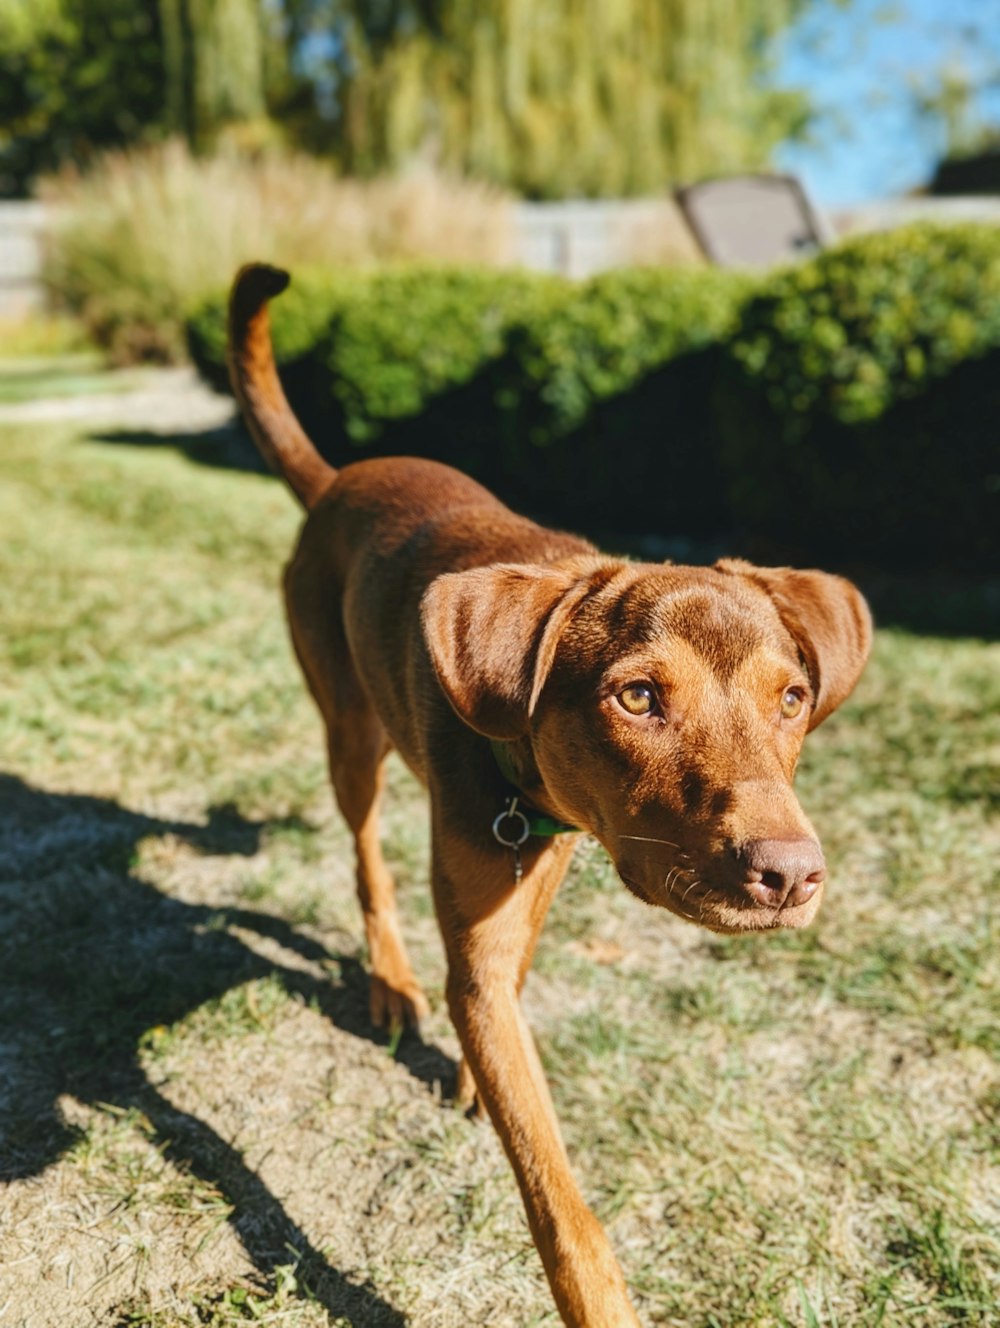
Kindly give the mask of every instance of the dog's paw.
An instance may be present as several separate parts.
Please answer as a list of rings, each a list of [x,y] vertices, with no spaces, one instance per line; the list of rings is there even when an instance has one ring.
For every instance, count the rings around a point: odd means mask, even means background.
[[[484,1121],[489,1118],[478,1090],[467,1060],[463,1057],[459,1065],[457,1079],[455,1098],[456,1105],[463,1110],[467,1118]]]
[[[428,1002],[420,986],[413,978],[390,979],[372,973],[370,981],[370,1017],[374,1027],[396,1029],[406,1027],[417,1028],[422,1020],[430,1014]]]

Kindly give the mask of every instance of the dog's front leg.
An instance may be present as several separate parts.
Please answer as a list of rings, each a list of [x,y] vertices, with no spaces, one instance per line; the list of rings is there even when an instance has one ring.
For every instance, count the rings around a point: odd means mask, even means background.
[[[602,1227],[584,1201],[574,1180],[536,1048],[520,1007],[519,992],[548,906],[568,863],[572,844],[557,844],[545,849],[515,887],[505,858],[492,869],[460,852],[435,851],[435,891],[448,953],[448,998],[450,1010],[481,1099],[499,1134],[520,1186],[531,1229],[563,1321],[575,1328],[635,1328],[638,1323],[621,1271]]]

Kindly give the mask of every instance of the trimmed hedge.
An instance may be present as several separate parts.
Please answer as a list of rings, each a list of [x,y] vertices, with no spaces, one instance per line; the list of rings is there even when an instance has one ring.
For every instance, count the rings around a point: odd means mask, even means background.
[[[708,367],[752,285],[742,275],[649,269],[606,274],[584,285],[525,273],[406,267],[344,278],[305,272],[273,306],[273,339],[289,399],[317,443],[336,463],[363,454],[411,453],[448,461],[477,476],[511,502],[553,519],[582,521],[600,528],[672,529],[704,534],[705,522],[692,529],[677,474],[706,468],[713,428]],[[217,386],[224,384],[225,302],[221,294],[202,306],[188,323],[189,348],[202,373]],[[697,377],[703,390],[690,390]]]
[[[321,346],[327,338],[332,320],[343,303],[349,300],[357,280],[349,276],[307,269],[297,271],[290,286],[270,307],[275,355],[279,365],[283,367],[317,357]],[[227,300],[225,292],[219,291],[199,304],[185,325],[188,350],[200,373],[217,391],[229,391],[229,383],[225,357],[227,340]]]
[[[730,501],[751,533],[824,555],[883,561],[980,565],[1000,557],[1000,230],[973,225],[946,227],[920,225],[854,240],[774,277],[744,308],[739,328],[728,347],[716,394]]]
[[[737,532],[786,557],[1000,567],[1000,231],[988,227],[917,227],[855,240],[762,281],[727,272],[648,269],[612,272],[580,285],[523,273],[411,268],[348,276],[303,272],[273,308],[275,347],[292,404],[327,455],[338,464],[362,454],[410,453],[443,459],[474,475],[521,509],[600,532],[700,536]],[[188,324],[190,350],[203,373],[216,384],[224,381],[224,295],[205,304]]]
[[[531,310],[528,318],[515,322],[509,333],[511,350],[523,382],[523,390],[540,404],[541,419],[534,425],[534,441],[542,445],[583,425],[599,403],[610,401],[674,359],[717,345],[732,329],[738,304],[755,288],[746,276],[714,270],[657,271],[640,269],[604,273],[580,288],[559,284],[557,298]]]

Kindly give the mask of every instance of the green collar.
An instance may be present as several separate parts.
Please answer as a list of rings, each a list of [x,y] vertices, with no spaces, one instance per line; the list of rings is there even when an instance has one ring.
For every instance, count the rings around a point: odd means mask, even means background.
[[[517,813],[519,818],[523,818],[527,828],[527,834],[540,837],[551,837],[566,833],[579,833],[579,828],[521,806]],[[504,778],[518,794],[515,804],[524,795],[517,778],[506,742],[491,739],[490,744],[497,765]]]

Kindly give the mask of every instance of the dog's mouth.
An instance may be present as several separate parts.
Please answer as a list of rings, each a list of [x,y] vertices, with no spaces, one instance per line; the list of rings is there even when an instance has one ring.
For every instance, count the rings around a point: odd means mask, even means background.
[[[650,870],[649,865],[630,862],[615,863],[620,878],[629,891],[647,905],[666,909],[684,920],[718,933],[739,934],[768,930],[802,928],[811,921],[818,909],[821,893],[806,903],[795,906],[770,906],[748,897],[744,891],[714,883],[709,869],[702,869],[686,856],[666,866]]]
[[[623,835],[615,853],[611,855],[623,883],[637,898],[650,905],[664,908],[691,922],[705,924],[706,907],[722,899],[722,893],[712,886],[692,855],[681,844],[666,839],[634,835]]]
[[[628,889],[644,902],[653,906],[664,907],[691,921],[698,921],[702,910],[702,906],[706,896],[714,896],[718,894],[694,873],[693,869],[675,866],[670,868],[660,880],[643,879],[639,874],[619,868],[619,876]]]

